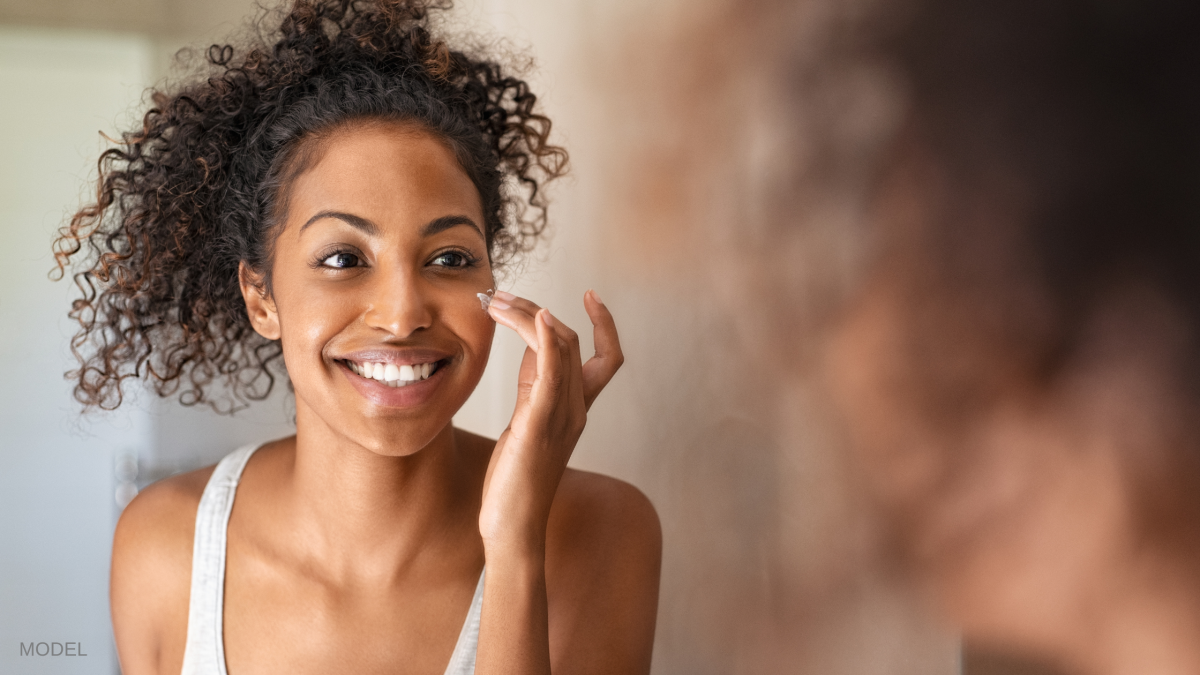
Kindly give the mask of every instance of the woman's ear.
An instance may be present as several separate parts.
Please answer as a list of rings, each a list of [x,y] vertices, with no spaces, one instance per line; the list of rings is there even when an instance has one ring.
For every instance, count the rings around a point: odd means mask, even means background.
[[[276,340],[280,338],[280,331],[277,311],[273,300],[266,291],[265,285],[261,276],[249,268],[245,261],[240,261],[239,266],[239,282],[250,322],[255,331],[262,336],[270,340]]]

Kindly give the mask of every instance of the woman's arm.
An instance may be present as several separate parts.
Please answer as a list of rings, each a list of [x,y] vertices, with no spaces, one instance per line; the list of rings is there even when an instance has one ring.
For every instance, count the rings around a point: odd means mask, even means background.
[[[496,444],[485,483],[479,526],[484,541],[487,570],[476,672],[480,675],[551,673],[551,618],[555,637],[555,672],[635,672],[647,670],[657,592],[660,538],[652,506],[637,492],[614,487],[624,484],[597,476],[590,479],[564,478],[565,467],[586,422],[586,410],[623,361],[612,316],[591,292],[585,298],[585,306],[595,326],[596,356],[583,365],[577,335],[542,308],[509,294],[498,293],[490,311],[494,319],[520,333],[528,345],[518,380],[518,400],[512,421]],[[582,644],[575,638],[585,633],[564,628],[590,624],[602,627],[631,616],[648,617],[617,630],[599,631]],[[586,652],[601,654],[600,660],[587,663],[559,653],[560,635]],[[606,495],[586,488],[611,481],[613,487]],[[610,525],[619,521],[636,524],[631,533]],[[562,536],[561,523],[575,523],[568,536]],[[626,553],[635,561],[632,565],[621,564]],[[548,600],[548,575],[555,579]]]

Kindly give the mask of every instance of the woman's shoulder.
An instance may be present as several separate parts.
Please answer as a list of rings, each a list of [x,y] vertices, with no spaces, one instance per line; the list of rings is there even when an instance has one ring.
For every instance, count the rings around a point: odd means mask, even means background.
[[[162,660],[181,659],[186,631],[195,522],[198,505],[215,465],[163,479],[147,487],[126,506],[118,521],[114,535],[110,587],[113,624],[125,672],[159,672]]]
[[[551,529],[561,536],[582,535],[596,543],[650,544],[661,540],[661,529],[656,510],[644,493],[629,483],[603,474],[568,468],[565,472],[560,483],[551,515]]]
[[[662,535],[658,515],[650,500],[637,488],[626,482],[606,475],[568,468],[562,478],[551,511],[547,535],[547,567],[568,570],[587,578],[653,574],[656,578],[661,557]]]
[[[124,509],[117,524],[114,546],[123,545],[134,548],[150,545],[177,544],[185,538],[188,546],[189,559],[196,511],[208,481],[215,468],[211,466],[174,475],[156,482],[143,489]]]
[[[620,653],[623,663],[638,664],[636,672],[649,672],[657,605],[662,549],[662,535],[658,516],[650,500],[633,485],[609,476],[569,468],[561,480],[551,513],[547,538],[546,579],[553,642],[571,646],[572,658],[602,662]]]

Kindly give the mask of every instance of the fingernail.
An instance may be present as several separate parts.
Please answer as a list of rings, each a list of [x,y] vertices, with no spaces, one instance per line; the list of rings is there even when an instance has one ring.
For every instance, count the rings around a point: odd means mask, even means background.
[[[542,318],[545,324],[551,327],[554,327],[554,322],[555,320],[549,310],[543,310],[544,312]]]
[[[503,301],[497,297],[493,297],[490,303],[490,306],[499,309],[510,309],[511,305]]]
[[[517,296],[507,292],[503,291],[497,290],[494,295],[495,298],[501,298],[510,301],[516,299]]]
[[[604,304],[604,303],[596,291],[593,289],[589,291],[596,302],[600,304]]]

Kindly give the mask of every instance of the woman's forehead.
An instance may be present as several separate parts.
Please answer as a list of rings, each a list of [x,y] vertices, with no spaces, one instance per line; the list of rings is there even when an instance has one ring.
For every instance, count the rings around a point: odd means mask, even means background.
[[[288,226],[302,224],[321,211],[335,211],[351,213],[387,228],[393,226],[420,227],[435,219],[449,215],[465,215],[482,225],[481,204],[478,191],[448,146],[438,137],[414,124],[375,122],[340,130],[322,140],[318,153],[306,170],[295,178],[290,190]]]

